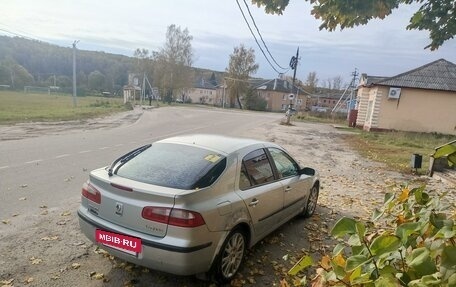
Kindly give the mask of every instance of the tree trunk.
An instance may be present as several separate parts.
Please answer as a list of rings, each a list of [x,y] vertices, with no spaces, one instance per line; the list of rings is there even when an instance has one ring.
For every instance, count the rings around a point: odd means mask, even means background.
[[[235,106],[235,101],[234,96],[230,96],[230,108],[234,108]]]
[[[238,104],[240,109],[243,109],[239,96],[239,94],[236,95],[236,96]]]

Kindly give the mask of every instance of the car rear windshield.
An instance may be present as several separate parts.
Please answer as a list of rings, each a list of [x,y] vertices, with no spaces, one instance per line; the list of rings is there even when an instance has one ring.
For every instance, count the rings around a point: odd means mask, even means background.
[[[225,157],[212,151],[196,147],[184,145],[167,143],[154,143],[151,147],[146,150],[121,166],[116,175],[141,182],[162,186],[181,189],[190,189],[201,188],[209,186],[218,178],[225,168],[226,164]]]

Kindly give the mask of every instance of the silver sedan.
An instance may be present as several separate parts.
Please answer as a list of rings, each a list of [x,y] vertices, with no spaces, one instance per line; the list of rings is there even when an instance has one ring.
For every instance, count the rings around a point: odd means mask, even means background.
[[[317,172],[311,168],[303,168],[281,147],[273,143],[241,138],[234,138],[212,135],[189,135],[166,139],[140,147],[118,158],[109,166],[92,171],[82,190],[82,200],[78,212],[81,231],[92,241],[117,257],[149,268],[179,275],[204,274],[218,283],[228,282],[235,276],[245,256],[245,251],[281,225],[298,215],[311,216],[316,208],[320,184]]]

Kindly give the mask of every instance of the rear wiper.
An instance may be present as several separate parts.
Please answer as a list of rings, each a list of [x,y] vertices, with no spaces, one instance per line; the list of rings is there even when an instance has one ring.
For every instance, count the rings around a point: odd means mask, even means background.
[[[149,144],[142,146],[120,157],[113,162],[108,170],[108,175],[111,176],[115,173],[116,173],[119,168],[127,162],[150,147],[152,146],[152,144]],[[116,168],[114,172],[113,171],[114,166],[118,163],[119,161],[120,163],[120,165]]]

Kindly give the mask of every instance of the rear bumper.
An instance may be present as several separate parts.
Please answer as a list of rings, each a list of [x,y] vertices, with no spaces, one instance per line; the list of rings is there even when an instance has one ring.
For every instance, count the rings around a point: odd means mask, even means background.
[[[208,271],[215,256],[217,244],[223,234],[210,232],[211,237],[211,241],[189,246],[180,246],[172,243],[166,237],[162,238],[156,238],[143,233],[133,231],[108,222],[93,215],[82,207],[78,210],[78,214],[80,227],[85,236],[95,244],[106,250],[112,255],[130,262],[156,270],[179,275],[191,275]],[[142,250],[138,255],[132,255],[104,245],[100,243],[96,242],[95,235],[96,229],[127,235],[139,238],[141,238]]]

